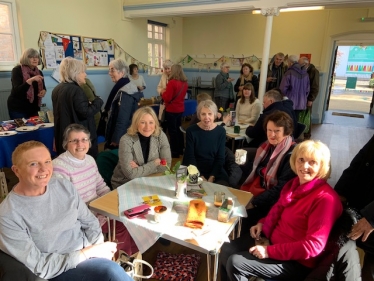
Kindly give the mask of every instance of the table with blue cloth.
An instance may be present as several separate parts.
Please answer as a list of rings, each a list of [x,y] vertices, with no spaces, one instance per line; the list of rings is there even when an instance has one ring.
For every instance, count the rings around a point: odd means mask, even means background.
[[[27,141],[33,140],[42,142],[48,148],[52,155],[54,155],[53,149],[54,131],[54,127],[50,127],[46,128],[40,128],[34,131],[22,132],[18,132],[17,134],[9,136],[0,136],[0,168],[8,167],[9,169],[12,165],[12,154],[15,149],[18,145]]]
[[[184,100],[184,105],[185,109],[182,115],[182,117],[189,116],[195,113],[196,111],[197,105],[197,101],[193,99],[188,99]],[[158,117],[159,109],[159,104],[153,104],[151,106],[155,112]]]

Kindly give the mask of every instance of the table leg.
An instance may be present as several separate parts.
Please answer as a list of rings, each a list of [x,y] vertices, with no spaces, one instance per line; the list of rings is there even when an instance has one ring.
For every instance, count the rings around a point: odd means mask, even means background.
[[[235,138],[232,138],[232,152],[235,153]]]
[[[215,252],[217,253],[214,256],[214,268],[213,277],[213,281],[216,281],[217,280],[218,270],[218,264],[219,256],[219,252]]]
[[[112,241],[111,230],[110,224],[110,220],[108,216],[107,218],[108,232],[108,240],[111,241]]]
[[[116,220],[113,220],[113,236],[112,241],[116,241]]]
[[[207,254],[207,273],[208,277],[207,275],[207,280],[209,281],[212,279],[210,279],[211,263],[211,255],[209,254]]]

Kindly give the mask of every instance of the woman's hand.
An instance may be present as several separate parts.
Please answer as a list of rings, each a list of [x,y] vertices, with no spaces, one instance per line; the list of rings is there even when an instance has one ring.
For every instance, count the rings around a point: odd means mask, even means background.
[[[34,81],[38,82],[43,80],[44,78],[44,77],[40,75],[37,75],[33,77],[26,80],[26,84],[27,82],[30,86]]]
[[[118,147],[118,144],[114,142],[112,142],[111,141],[110,146]]]
[[[207,181],[207,179],[203,176],[200,177],[204,180],[202,181]]]
[[[231,82],[235,80],[234,78],[229,78],[228,77],[227,82]]]
[[[134,161],[130,161],[130,167],[134,169],[135,168],[139,167],[137,163]]]
[[[42,97],[41,98],[45,96],[46,90],[43,89],[43,90],[39,92],[38,97]]]
[[[242,91],[244,87],[245,86],[239,86],[239,91]]]
[[[162,161],[158,158],[159,159],[155,159],[154,162],[156,166],[159,166],[161,162]]]
[[[140,86],[138,88],[139,91],[143,91],[144,89],[144,87]]]
[[[222,115],[219,111],[217,114],[217,119],[221,119]]]
[[[87,259],[94,257],[101,258],[105,258],[111,260],[114,254],[117,250],[117,244],[113,242],[104,242],[104,243],[92,245],[85,248],[81,250],[86,260]]]
[[[226,126],[227,125],[231,124],[231,115],[229,114],[225,115],[224,115],[222,120],[223,124],[224,122]]]
[[[268,258],[267,246],[266,246],[256,245],[258,246],[251,247],[249,250],[250,253],[256,257],[260,259],[263,259]]]
[[[215,176],[211,176],[208,178],[208,182],[212,182],[213,183],[215,179]]]
[[[250,230],[251,237],[255,239],[260,239],[260,237],[262,230],[262,223],[260,223],[256,224],[257,225],[251,227]]]

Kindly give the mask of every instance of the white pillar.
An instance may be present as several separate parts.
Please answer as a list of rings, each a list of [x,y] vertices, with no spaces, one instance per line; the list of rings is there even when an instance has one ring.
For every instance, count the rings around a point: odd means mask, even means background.
[[[272,28],[273,17],[275,14],[275,16],[279,15],[279,9],[277,8],[268,8],[266,9],[261,9],[261,14],[265,16],[266,16],[266,23],[264,39],[263,48],[262,60],[261,67],[259,89],[259,95],[258,95],[261,102],[263,101],[263,96],[265,92],[266,88],[267,68],[268,68],[269,56],[271,38]]]

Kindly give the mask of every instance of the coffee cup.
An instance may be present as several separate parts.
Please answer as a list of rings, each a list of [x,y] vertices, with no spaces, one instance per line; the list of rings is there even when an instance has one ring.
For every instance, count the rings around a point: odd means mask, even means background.
[[[240,126],[236,126],[238,125],[234,126],[234,132],[235,134],[239,134],[240,132]]]
[[[246,163],[247,151],[243,149],[237,149],[235,152],[235,162],[239,165],[244,165]]]
[[[167,209],[167,207],[165,206],[156,206],[154,209],[154,221],[158,223],[162,222],[164,219]]]

